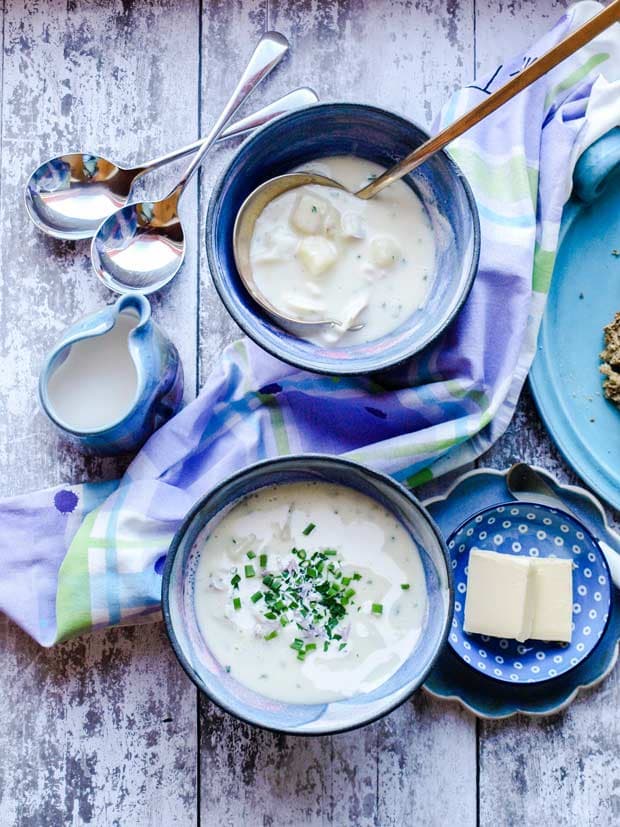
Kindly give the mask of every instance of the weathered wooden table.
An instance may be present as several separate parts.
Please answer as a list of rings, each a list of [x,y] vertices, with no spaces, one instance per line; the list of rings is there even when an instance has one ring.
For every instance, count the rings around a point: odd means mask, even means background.
[[[565,713],[546,720],[519,718],[497,723],[479,722],[455,705],[436,702],[421,693],[385,719],[355,733],[317,739],[282,737],[244,727],[199,696],[175,661],[159,624],[90,635],[47,652],[4,618],[0,623],[0,825],[23,825],[315,825],[602,825],[620,824],[619,717],[620,685],[618,669],[596,690],[582,695]],[[292,41],[291,59],[252,99],[261,104],[297,85],[312,84],[324,100],[347,99],[381,104],[427,124],[451,90],[529,43],[559,15],[565,3],[552,0],[303,0],[152,0],[3,0],[1,81],[0,266],[0,495],[62,482],[113,476],[123,469],[113,462],[88,459],[62,445],[37,408],[35,388],[42,355],[68,323],[112,298],[91,274],[88,243],[55,243],[33,230],[22,206],[22,188],[34,164],[64,148],[91,147],[130,163],[190,141],[204,133],[259,34],[268,27],[282,30]],[[217,149],[196,188],[184,201],[190,257],[172,287],[154,299],[154,314],[176,340],[185,365],[188,399],[200,388],[225,344],[239,334],[214,295],[202,247],[203,225],[210,186],[233,148]],[[543,430],[526,392],[512,427],[481,463],[502,467],[518,457],[549,467],[562,479],[572,478]]]

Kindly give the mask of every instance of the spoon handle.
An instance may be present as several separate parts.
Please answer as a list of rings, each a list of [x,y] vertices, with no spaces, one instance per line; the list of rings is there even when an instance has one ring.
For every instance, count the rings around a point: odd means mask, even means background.
[[[355,194],[362,199],[369,199],[391,184],[419,166],[449,143],[467,131],[548,72],[614,23],[620,21],[620,0],[614,0],[608,6],[577,29],[497,90],[486,97],[482,102],[442,131],[424,143],[394,166]]]
[[[218,141],[242,135],[259,127],[282,115],[318,102],[319,98],[315,91],[308,87],[300,87],[245,117],[238,120],[226,127],[219,136]],[[197,141],[142,164],[137,177],[180,159],[197,151],[203,145],[203,139],[198,139]]]
[[[180,194],[201,165],[204,158],[210,148],[220,135],[229,119],[265,76],[277,65],[288,50],[289,44],[286,38],[278,32],[267,32],[261,39],[255,49],[235,89],[225,105],[206,138],[201,142],[201,146],[187,168],[179,183],[172,193]]]

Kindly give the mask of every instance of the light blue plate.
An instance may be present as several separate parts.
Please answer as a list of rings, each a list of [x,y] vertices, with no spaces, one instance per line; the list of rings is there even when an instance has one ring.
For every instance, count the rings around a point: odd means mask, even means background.
[[[611,599],[610,575],[603,554],[589,531],[567,514],[547,506],[513,502],[493,506],[470,518],[450,536],[448,544],[454,574],[456,599],[449,641],[451,648],[472,668],[499,680],[514,683],[535,683],[562,675],[582,662],[593,650],[605,631]],[[476,547],[512,556],[571,559],[573,566],[573,630],[571,644],[566,644],[530,640],[523,642],[467,633],[463,630],[470,550]]]
[[[503,681],[473,669],[455,654],[451,646],[445,646],[424,685],[425,690],[437,697],[458,701],[478,716],[493,719],[506,717],[518,713],[543,715],[555,713],[572,701],[580,689],[598,684],[611,670],[617,660],[620,635],[620,591],[612,586],[609,619],[598,644],[588,657],[563,674],[538,683],[516,683]],[[484,510],[512,500],[505,483],[506,473],[490,469],[480,469],[461,476],[444,497],[427,501],[425,505],[444,535],[449,538],[461,525]],[[592,495],[583,488],[558,484],[548,472],[538,469],[552,488],[595,538],[604,541],[610,549],[608,554],[620,554],[620,536],[609,528],[602,507]]]
[[[599,355],[604,346],[603,328],[620,308],[620,256],[613,255],[612,250],[620,250],[620,128],[616,128],[595,143],[583,154],[575,169],[573,194],[564,212],[559,249],[554,269],[550,293],[538,340],[538,351],[530,375],[531,387],[540,413],[550,434],[567,461],[591,488],[616,508],[620,509],[620,410],[603,397]]]

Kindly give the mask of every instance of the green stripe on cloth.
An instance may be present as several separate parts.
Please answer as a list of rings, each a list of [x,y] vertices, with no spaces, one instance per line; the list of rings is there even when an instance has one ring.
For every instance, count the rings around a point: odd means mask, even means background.
[[[285,421],[276,396],[273,394],[268,394],[256,392],[256,396],[260,401],[264,408],[268,409],[272,430],[272,434],[276,445],[276,449],[279,455],[290,454],[290,446]]]
[[[468,178],[480,187],[484,188],[485,194],[499,200],[513,201],[529,198],[532,204],[536,204],[538,181],[538,168],[528,166],[523,150],[504,161],[494,162],[492,156],[482,155],[469,147],[455,147],[450,150],[450,154],[463,169]]]
[[[550,285],[556,254],[556,250],[546,250],[536,244],[534,256],[534,261],[532,287],[533,291],[544,294],[548,293]]]
[[[376,450],[360,449],[348,452],[345,456],[355,461],[363,463],[365,462],[370,463],[376,460],[377,456],[383,455],[387,459],[400,459],[423,454],[432,455],[446,451],[455,445],[467,439],[468,435],[441,439],[435,441],[420,443],[410,443],[399,446],[386,446],[384,455]],[[437,459],[433,455],[432,460]]]
[[[432,481],[433,477],[433,473],[429,467],[427,467],[422,469],[415,474],[406,479],[405,483],[409,487],[416,487]]]
[[[57,594],[56,598],[57,642],[80,633],[92,625],[92,619],[88,563],[89,559],[88,549],[90,544],[90,534],[99,511],[98,507],[86,517],[75,536],[59,569]]]
[[[562,81],[550,90],[546,97],[544,107],[546,111],[553,101],[558,95],[574,86],[586,77],[592,69],[609,59],[610,55],[607,53],[599,53],[594,55],[580,67],[572,72]]]

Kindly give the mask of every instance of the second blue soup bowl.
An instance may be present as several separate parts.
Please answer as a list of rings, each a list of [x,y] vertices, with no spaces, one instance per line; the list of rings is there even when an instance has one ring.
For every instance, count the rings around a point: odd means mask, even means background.
[[[427,512],[410,492],[388,476],[341,457],[315,454],[298,454],[263,461],[242,470],[223,481],[198,502],[186,517],[171,543],[163,576],[162,591],[163,614],[170,642],[183,668],[197,687],[224,710],[249,723],[275,731],[300,735],[332,734],[362,726],[388,713],[402,703],[422,684],[446,641],[454,602],[447,548],[439,531]],[[234,505],[242,499],[266,486],[317,481],[341,485],[360,492],[378,502],[399,520],[418,548],[424,572],[427,607],[420,637],[407,658],[397,671],[375,690],[328,703],[299,704],[276,701],[245,687],[212,654],[199,628],[195,608],[196,571],[203,549],[204,537],[200,539],[204,530],[209,534]]]
[[[373,106],[345,103],[319,104],[282,116],[259,130],[243,143],[214,188],[207,215],[206,241],[209,266],[217,290],[228,311],[248,336],[269,353],[297,367],[315,372],[338,375],[364,374],[386,369],[402,362],[420,351],[436,338],[454,318],[467,296],[477,270],[480,242],[478,213],[470,187],[456,164],[442,150],[406,178],[426,206],[434,228],[437,247],[436,276],[425,307],[408,318],[398,329],[375,341],[346,348],[324,347],[300,339],[285,331],[253,300],[245,289],[235,266],[232,243],[235,218],[245,198],[260,184],[305,162],[332,155],[354,155],[389,167],[425,141],[429,135],[417,125],[400,116]]]

